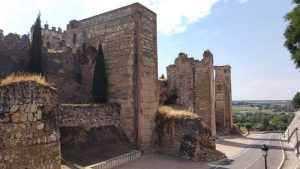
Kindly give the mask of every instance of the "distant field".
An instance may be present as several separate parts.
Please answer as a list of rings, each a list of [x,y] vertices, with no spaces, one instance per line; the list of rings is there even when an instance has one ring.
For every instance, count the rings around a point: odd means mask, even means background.
[[[258,112],[259,111],[257,107],[246,106],[242,106],[234,105],[232,107],[232,112],[234,113],[242,111],[253,111]]]

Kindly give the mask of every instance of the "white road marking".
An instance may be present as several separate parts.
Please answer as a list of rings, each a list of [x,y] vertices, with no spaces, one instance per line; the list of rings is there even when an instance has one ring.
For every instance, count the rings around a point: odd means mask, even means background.
[[[262,155],[261,153],[257,158],[245,167],[244,169],[247,169],[248,168],[259,159]],[[271,136],[273,136],[272,134],[268,139],[268,141],[266,145],[268,145],[270,140]]]

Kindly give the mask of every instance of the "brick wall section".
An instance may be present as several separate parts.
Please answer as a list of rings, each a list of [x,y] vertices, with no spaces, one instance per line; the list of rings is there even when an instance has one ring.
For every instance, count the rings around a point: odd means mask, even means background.
[[[57,110],[57,106],[55,92],[53,89],[36,84],[35,82],[30,81],[28,82],[13,84],[7,87],[0,87],[0,168],[5,168],[9,169],[18,168],[31,168],[42,169],[47,168],[60,169],[61,160],[60,153],[59,132],[55,120]]]
[[[78,21],[72,20],[67,26],[67,33],[66,38],[68,46],[72,47],[74,51],[83,49],[81,59],[81,72],[83,81],[91,91],[92,81],[92,74],[94,69],[97,45],[101,42],[104,50],[106,70],[108,81],[108,98],[109,102],[116,102],[121,104],[121,118],[120,125],[123,129],[130,140],[141,148],[147,147],[153,138],[150,133],[150,130],[154,130],[154,117],[157,109],[158,101],[157,56],[156,14],[146,8],[138,3],[137,3]]]
[[[232,104],[231,83],[231,68],[228,64],[224,66],[215,66],[215,80],[216,100],[216,120],[217,124],[220,129],[231,129],[233,125],[232,112]]]
[[[196,113],[202,117],[210,130],[212,135],[215,136],[216,132],[215,119],[215,105],[214,82],[214,78],[213,55],[209,51],[205,51],[203,55],[203,59],[200,61],[192,58],[188,58],[186,54],[180,53],[174,64],[167,67],[168,84],[169,84],[171,90],[175,92],[177,96],[176,105],[183,109],[187,109]]]
[[[120,119],[120,111],[119,113],[120,108],[119,105],[115,104],[62,104],[61,107],[61,112],[62,113],[57,116],[58,124],[60,127],[74,127],[74,126],[78,127],[91,128],[107,126],[114,126],[119,127]]]

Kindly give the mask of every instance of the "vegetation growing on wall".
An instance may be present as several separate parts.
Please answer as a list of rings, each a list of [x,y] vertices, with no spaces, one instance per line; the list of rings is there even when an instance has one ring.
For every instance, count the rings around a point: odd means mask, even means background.
[[[45,77],[42,76],[37,74],[12,74],[8,76],[7,77],[0,81],[0,86],[8,86],[12,84],[17,83],[29,81],[34,81],[39,84],[44,86],[48,86],[49,85],[45,78]]]
[[[104,55],[101,43],[100,43],[98,47],[98,51],[96,61],[93,78],[93,94],[94,102],[99,103],[105,103],[107,100],[107,79],[104,60]]]

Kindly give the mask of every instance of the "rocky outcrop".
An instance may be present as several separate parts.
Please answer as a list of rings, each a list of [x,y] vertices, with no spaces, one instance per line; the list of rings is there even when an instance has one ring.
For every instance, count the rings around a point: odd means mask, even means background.
[[[174,110],[173,108],[164,106],[160,107],[156,120],[157,126],[156,130],[158,135],[158,146],[160,151],[165,154],[179,156],[183,158],[192,160],[197,161],[213,161],[222,159],[226,157],[224,154],[216,150],[214,138],[210,134],[210,132],[203,119],[199,116],[191,112]]]

